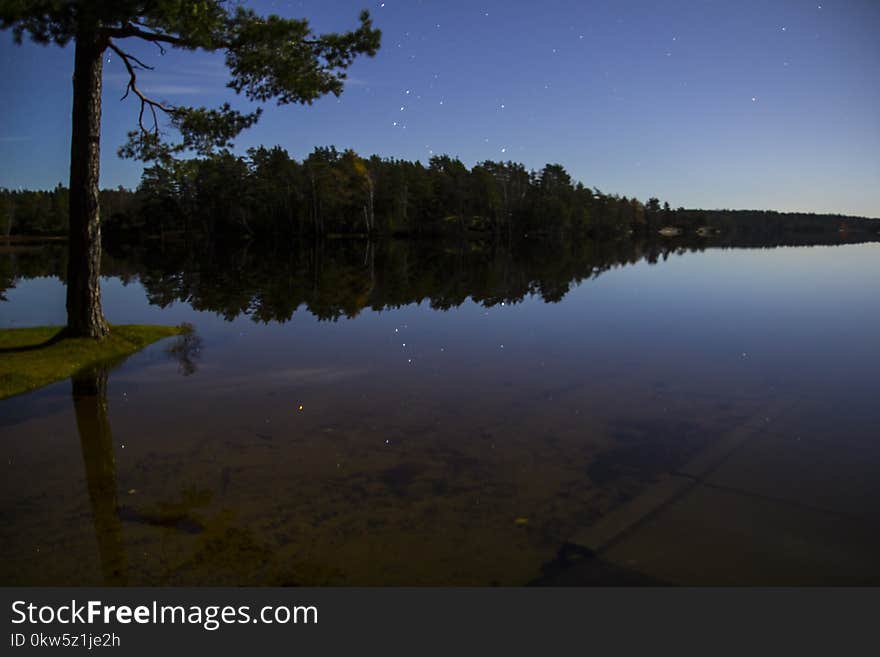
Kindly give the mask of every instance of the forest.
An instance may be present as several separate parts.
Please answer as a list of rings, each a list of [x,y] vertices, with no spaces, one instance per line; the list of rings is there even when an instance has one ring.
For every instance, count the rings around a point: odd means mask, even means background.
[[[169,159],[146,168],[136,190],[110,189],[101,191],[102,231],[109,239],[135,243],[171,239],[225,242],[347,236],[443,236],[511,243],[523,238],[553,240],[583,236],[598,239],[616,238],[632,235],[681,234],[721,235],[760,242],[794,236],[878,235],[880,221],[859,217],[755,211],[676,209],[654,197],[646,201],[605,193],[575,181],[560,164],[548,164],[537,172],[514,162],[485,161],[469,168],[458,159],[445,155],[432,157],[427,164],[374,156],[365,158],[350,150],[340,151],[333,147],[317,148],[301,162],[278,146],[251,148],[243,158],[228,151],[186,160]],[[68,191],[60,185],[49,191],[0,190],[0,235],[64,235],[68,227]]]

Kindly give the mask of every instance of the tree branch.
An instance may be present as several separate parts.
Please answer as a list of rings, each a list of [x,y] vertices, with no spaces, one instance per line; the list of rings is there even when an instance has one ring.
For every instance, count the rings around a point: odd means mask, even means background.
[[[121,27],[106,27],[102,29],[102,33],[109,38],[128,38],[135,37],[158,44],[165,43],[172,45],[185,46],[186,42],[182,39],[168,34],[147,31],[139,28],[129,22]]]
[[[129,93],[133,93],[139,98],[141,105],[139,113],[138,122],[141,132],[149,133],[143,123],[144,112],[148,107],[151,112],[153,121],[153,133],[158,135],[159,129],[157,109],[169,115],[173,115],[177,112],[176,108],[167,106],[148,97],[137,87],[137,80],[136,67],[149,70],[153,68],[142,62],[134,56],[122,50],[112,42],[108,42],[108,47],[121,58],[129,74],[129,80],[124,94],[121,99],[127,98]]]
[[[120,55],[123,59],[128,58],[132,62],[135,67],[138,67],[144,70],[154,70],[153,66],[145,64],[139,59],[133,55],[129,53],[122,53],[122,51],[115,47],[114,44],[110,43],[109,46],[114,49],[115,52],[120,53]]]

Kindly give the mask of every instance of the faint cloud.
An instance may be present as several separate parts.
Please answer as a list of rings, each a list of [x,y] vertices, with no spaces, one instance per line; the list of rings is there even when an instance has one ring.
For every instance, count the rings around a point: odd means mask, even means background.
[[[160,85],[144,85],[142,88],[145,94],[166,95],[194,95],[210,93],[214,91],[215,93],[219,90],[212,90],[205,87],[177,84],[162,84]]]
[[[28,136],[11,136],[7,137],[0,137],[0,143],[7,143],[24,142],[31,141],[32,138]]]
[[[162,95],[169,96],[221,93],[225,92],[225,85],[220,82],[220,78],[229,76],[222,62],[218,65],[212,62],[204,66],[187,68],[175,68],[172,72],[154,71],[138,71],[138,86],[144,93],[154,96]],[[126,72],[110,72],[104,74],[104,80],[109,88],[118,90],[120,95],[124,93],[130,78]]]
[[[205,62],[202,66],[194,67],[180,67],[175,69],[175,74],[181,76],[187,76],[203,78],[227,78],[229,75],[229,71],[226,66],[222,61],[213,61]]]

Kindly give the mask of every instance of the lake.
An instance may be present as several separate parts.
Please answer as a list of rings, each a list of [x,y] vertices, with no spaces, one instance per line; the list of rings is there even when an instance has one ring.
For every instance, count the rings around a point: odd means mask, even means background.
[[[337,585],[710,584],[880,584],[880,296],[880,243],[767,248],[696,245],[583,244],[554,250],[527,244],[504,250],[477,245],[349,241],[282,249],[158,246],[107,250],[102,284],[105,313],[112,323],[193,324],[196,336],[157,343],[126,360],[0,403],[0,443],[4,453],[0,577],[2,585]],[[48,246],[1,253],[0,327],[64,324],[63,248]]]

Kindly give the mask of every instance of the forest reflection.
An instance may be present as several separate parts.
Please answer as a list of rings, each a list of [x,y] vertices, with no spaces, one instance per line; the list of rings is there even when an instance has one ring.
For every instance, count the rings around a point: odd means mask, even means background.
[[[653,264],[673,256],[715,248],[764,248],[853,243],[845,236],[816,239],[794,237],[761,241],[737,241],[693,236],[649,241],[636,239],[548,241],[522,239],[509,245],[495,242],[391,239],[375,241],[348,239],[306,241],[290,244],[255,242],[206,244],[171,240],[139,246],[106,245],[102,272],[125,283],[138,280],[145,290],[150,304],[165,307],[175,302],[186,302],[196,310],[213,311],[228,320],[244,315],[258,322],[288,322],[300,308],[325,321],[356,317],[363,309],[384,310],[422,302],[439,311],[457,307],[469,299],[488,307],[500,303],[513,304],[533,295],[551,304],[560,301],[574,287],[613,268],[644,261]],[[66,255],[64,244],[10,249],[0,260],[0,296],[19,280],[43,276],[64,277]]]

